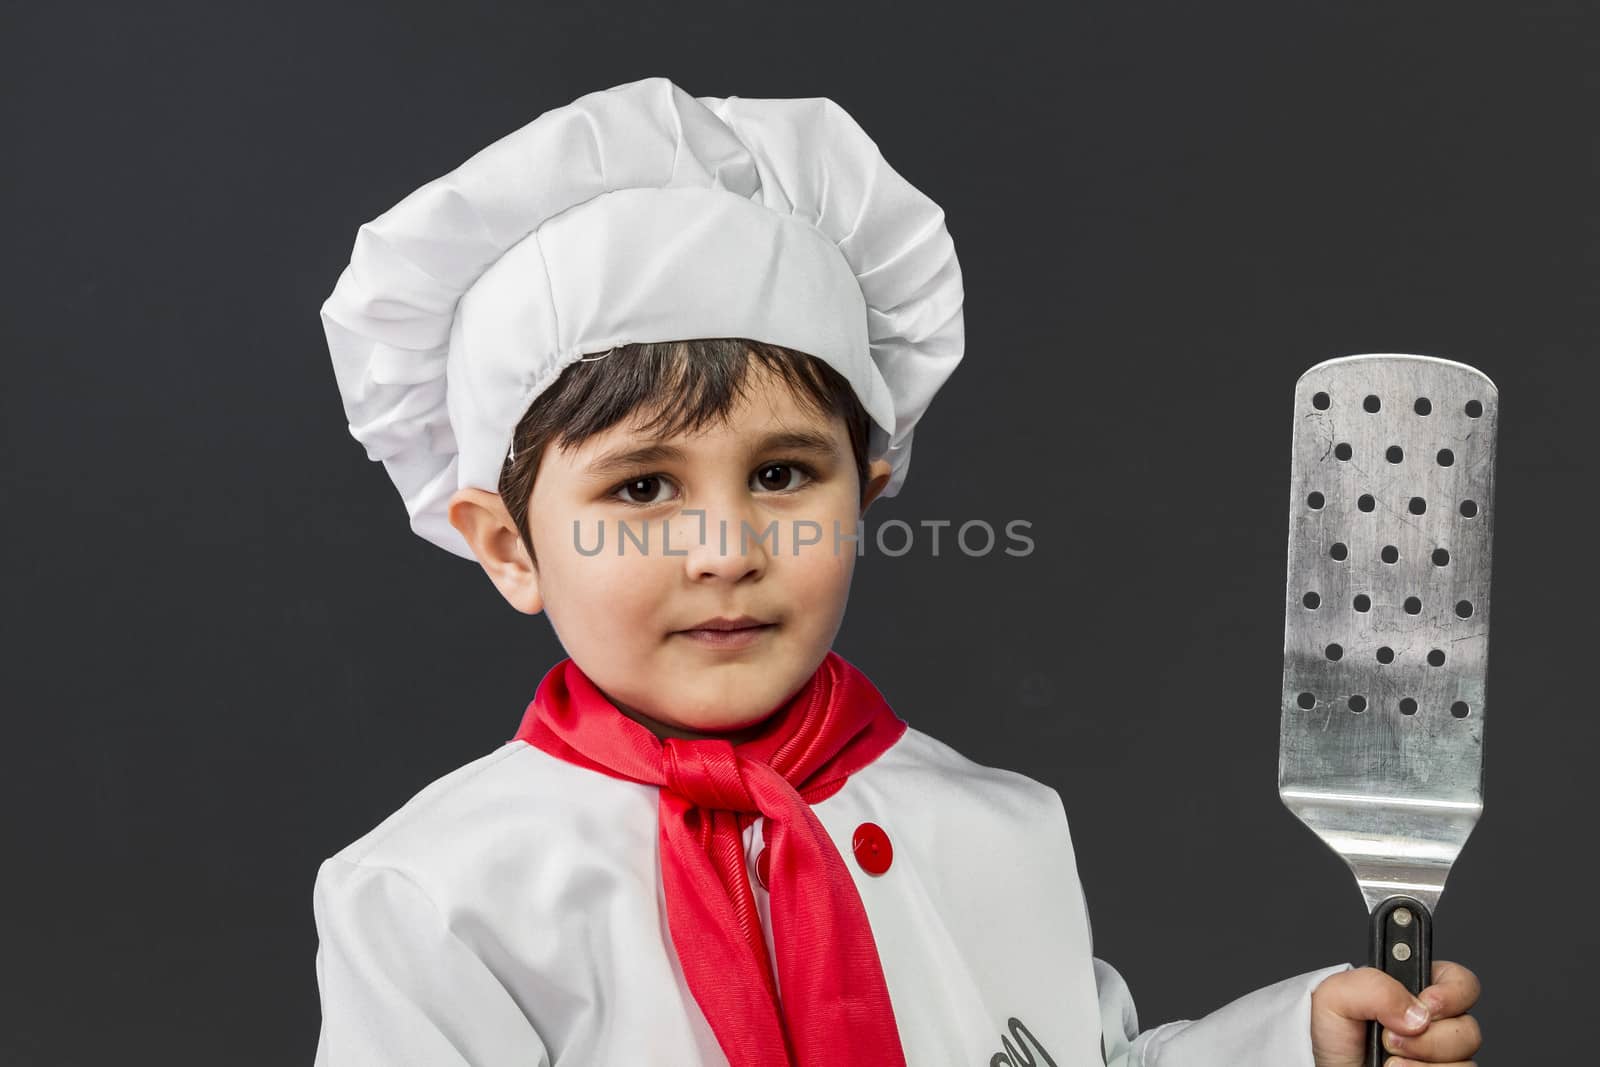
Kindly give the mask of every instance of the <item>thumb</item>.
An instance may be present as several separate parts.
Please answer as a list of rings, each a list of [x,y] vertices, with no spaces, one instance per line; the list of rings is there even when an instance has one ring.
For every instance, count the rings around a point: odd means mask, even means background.
[[[1418,1034],[1427,1027],[1431,1015],[1427,1006],[1410,993],[1402,983],[1380,970],[1369,966],[1337,974],[1324,981],[1317,992],[1321,993],[1321,1006],[1351,1020],[1376,1020],[1389,1030],[1410,1035]]]

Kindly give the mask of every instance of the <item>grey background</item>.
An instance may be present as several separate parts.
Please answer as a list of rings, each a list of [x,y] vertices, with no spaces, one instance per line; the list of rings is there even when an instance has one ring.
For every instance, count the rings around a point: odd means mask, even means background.
[[[932,5],[498,4],[5,4],[0,33],[7,252],[4,261],[7,744],[2,790],[7,938],[0,1062],[310,1064],[318,1025],[310,892],[317,865],[436,777],[509,739],[540,676],[562,654],[544,620],[513,613],[478,569],[410,535],[398,494],[347,433],[317,316],[361,223],[499,136],[584,92],[659,73],[698,95],[831,96],[859,119],[895,167],[944,206],[966,273],[968,357],[921,426],[908,485],[872,518],[1031,520],[1038,549],[1028,556],[865,558],[837,649],[868,672],[903,717],[974,758],[1038,777],[1065,797],[1100,953],[1128,976],[1146,1026],[1208,1011],[1255,986],[1364,953],[1365,911],[1344,866],[1280,807],[1275,782],[1291,392],[1299,371],[1332,355],[1422,352],[1478,365],[1502,390],[1486,815],[1452,876],[1437,917],[1438,952],[1483,976],[1487,1064],[1592,1056],[1582,1023],[1595,996],[1593,629],[1597,267],[1596,140],[1600,24],[1593,4],[1331,3]]]

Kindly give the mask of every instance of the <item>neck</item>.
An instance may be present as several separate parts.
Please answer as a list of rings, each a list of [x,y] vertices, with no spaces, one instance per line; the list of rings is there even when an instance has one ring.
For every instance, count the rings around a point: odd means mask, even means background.
[[[607,693],[606,697],[624,716],[649,729],[656,737],[664,739],[668,737],[689,740],[718,738],[726,740],[736,746],[760,734],[767,725],[770,718],[769,714],[743,727],[729,731],[698,731],[657,720],[629,706]]]

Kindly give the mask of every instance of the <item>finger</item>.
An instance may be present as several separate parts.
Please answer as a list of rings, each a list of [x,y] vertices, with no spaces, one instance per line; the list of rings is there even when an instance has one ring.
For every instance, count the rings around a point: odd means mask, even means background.
[[[1422,991],[1421,999],[1428,1004],[1434,1018],[1450,1017],[1463,1014],[1475,1004],[1481,995],[1481,984],[1474,972],[1459,964],[1448,961],[1435,961],[1432,970],[1432,984]]]
[[[1476,1061],[1458,1061],[1444,1064],[1420,1061],[1397,1057],[1390,1057],[1384,1061],[1383,1067],[1477,1067]]]
[[[1380,970],[1369,966],[1338,973],[1326,979],[1318,989],[1325,1007],[1350,1020],[1377,1020],[1386,1028],[1410,1035],[1422,1031],[1431,1017],[1429,1009],[1409,993],[1403,984]]]
[[[1452,1062],[1465,1060],[1477,1054],[1483,1044],[1478,1022],[1470,1015],[1434,1020],[1421,1035],[1405,1036],[1389,1033],[1384,1034],[1384,1045],[1387,1050],[1403,1057],[1430,1063]]]

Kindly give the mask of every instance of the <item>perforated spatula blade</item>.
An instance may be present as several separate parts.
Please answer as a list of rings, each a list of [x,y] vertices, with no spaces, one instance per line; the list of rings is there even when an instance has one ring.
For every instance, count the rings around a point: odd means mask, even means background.
[[[1418,993],[1431,979],[1432,916],[1449,871],[1482,812],[1497,389],[1482,372],[1460,363],[1416,355],[1361,355],[1325,361],[1304,372],[1295,391],[1279,781],[1283,803],[1350,864],[1371,913],[1372,961]],[[1369,1064],[1382,1063],[1377,1025],[1369,1038]]]

